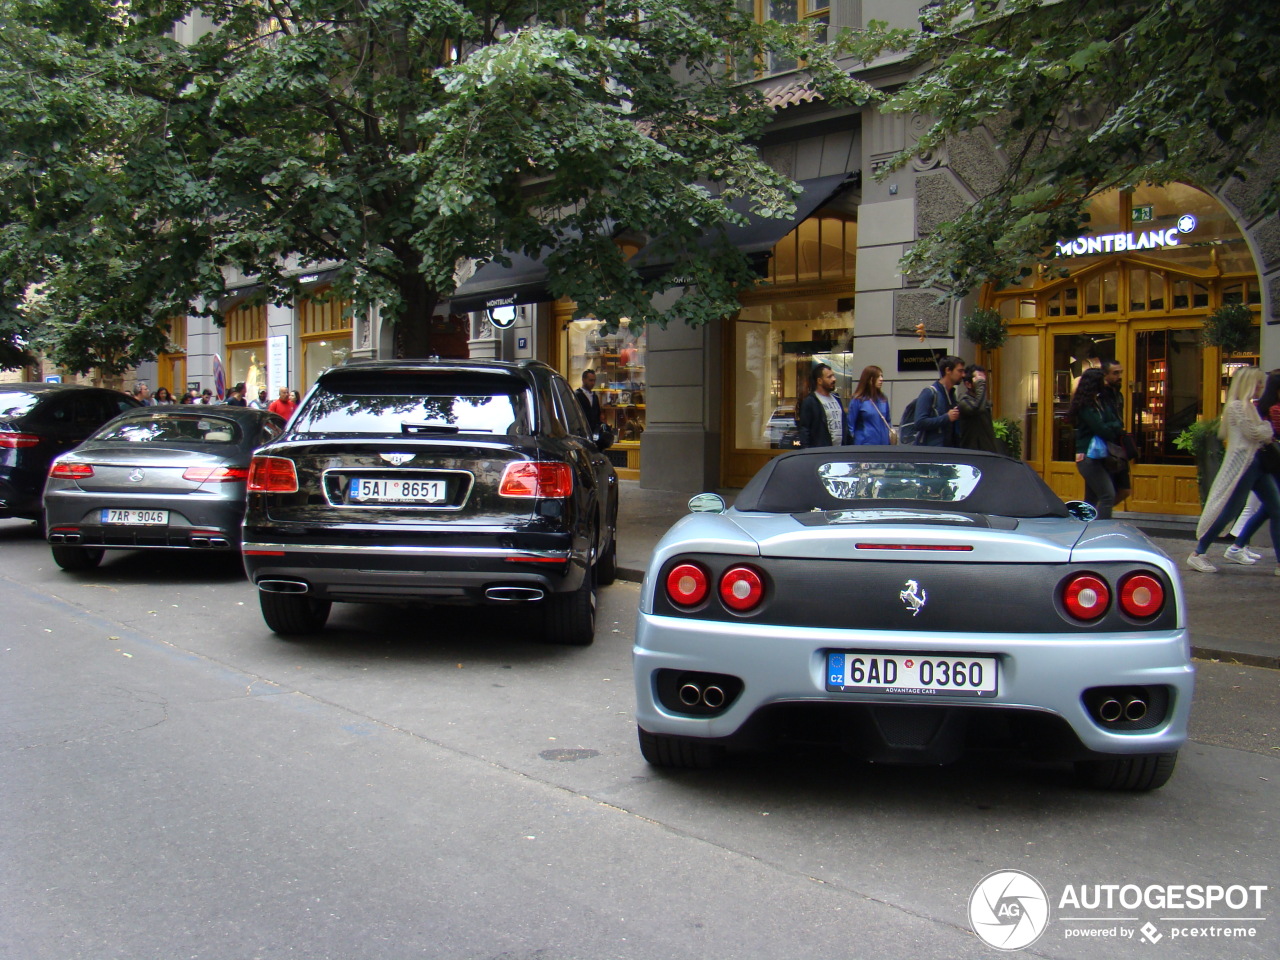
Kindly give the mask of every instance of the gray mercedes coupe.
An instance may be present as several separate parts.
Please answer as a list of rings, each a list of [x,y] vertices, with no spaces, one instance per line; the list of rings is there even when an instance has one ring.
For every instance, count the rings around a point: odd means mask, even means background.
[[[771,460],[728,507],[714,494],[702,494],[656,546],[641,593],[634,657],[639,741],[645,760],[659,767],[711,767],[729,751],[812,743],[876,762],[942,764],[975,749],[1011,750],[1034,759],[1072,762],[1085,784],[1104,789],[1151,790],[1167,783],[1186,735],[1195,674],[1177,565],[1127,522],[1097,520],[1092,506],[1061,501],[1026,463],[1003,456],[949,448],[859,446],[798,451]]]

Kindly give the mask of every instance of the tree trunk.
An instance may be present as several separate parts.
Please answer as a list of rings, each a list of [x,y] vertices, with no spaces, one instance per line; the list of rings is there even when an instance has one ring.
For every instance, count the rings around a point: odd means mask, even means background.
[[[431,319],[440,300],[438,291],[429,288],[421,274],[413,273],[400,277],[399,287],[403,301],[403,310],[396,322],[396,357],[401,359],[430,357],[433,353],[431,338]]]

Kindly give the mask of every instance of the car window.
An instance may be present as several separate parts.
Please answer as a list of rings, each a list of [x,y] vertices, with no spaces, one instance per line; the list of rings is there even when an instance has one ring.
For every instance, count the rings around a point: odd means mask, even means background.
[[[8,390],[9,391],[0,391],[0,418],[17,418],[23,416],[31,411],[38,401],[38,395],[29,392]]]
[[[129,418],[109,424],[94,435],[93,440],[132,443],[173,442],[190,442],[235,444],[239,443],[243,435],[240,425],[228,418],[183,413],[179,414],[159,414],[144,418]]]
[[[590,428],[580,405],[567,383],[557,376],[550,381],[570,433],[583,438],[590,438]]]
[[[522,380],[509,376],[450,372],[441,375],[369,376],[336,376],[323,379],[291,422],[290,431],[300,434],[414,434],[433,435],[467,433],[503,435],[531,435],[534,427],[528,387]]]
[[[841,500],[909,500],[954,503],[966,500],[977,485],[982,473],[974,466],[963,464],[888,462],[867,461],[861,462],[840,461],[821,464],[818,470],[819,477],[829,496]]]
[[[261,427],[261,432],[262,442],[269,442],[279,437],[283,432],[283,428],[278,422],[271,420],[263,420]]]

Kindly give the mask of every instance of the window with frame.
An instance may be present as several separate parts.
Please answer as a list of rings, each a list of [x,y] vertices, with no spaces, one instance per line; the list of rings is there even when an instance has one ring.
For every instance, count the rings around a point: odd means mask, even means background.
[[[827,42],[832,17],[830,3],[823,0],[738,0],[739,9],[753,16],[757,23],[772,21],[784,24],[805,23],[817,29],[820,42]],[[766,75],[783,73],[795,69],[799,66],[796,60],[777,54],[769,54],[765,62],[756,65],[756,72]]]

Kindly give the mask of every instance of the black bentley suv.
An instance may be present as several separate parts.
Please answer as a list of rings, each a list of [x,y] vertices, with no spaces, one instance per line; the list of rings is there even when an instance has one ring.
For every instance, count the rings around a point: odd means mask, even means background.
[[[357,361],[322,373],[280,438],[257,450],[250,467],[242,546],[247,575],[258,588],[263,619],[282,636],[320,631],[334,602],[493,605],[526,605],[540,612],[547,640],[585,646],[594,640],[595,586],[612,583],[616,571],[617,476],[566,381],[541,361]]]

